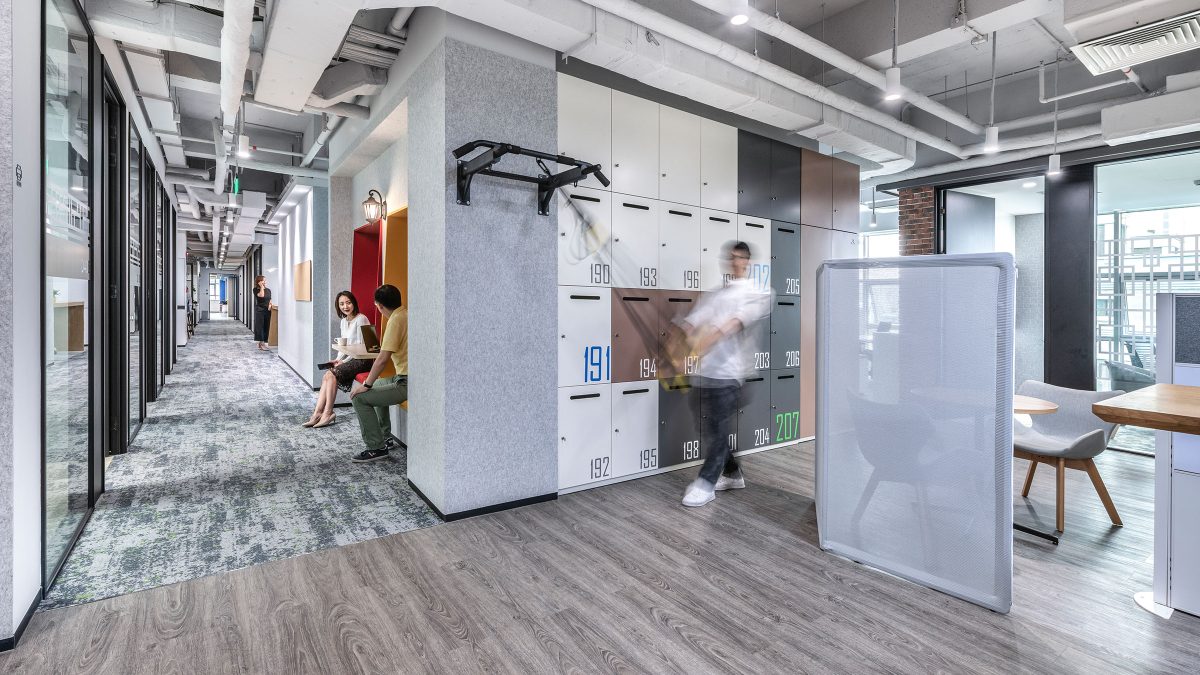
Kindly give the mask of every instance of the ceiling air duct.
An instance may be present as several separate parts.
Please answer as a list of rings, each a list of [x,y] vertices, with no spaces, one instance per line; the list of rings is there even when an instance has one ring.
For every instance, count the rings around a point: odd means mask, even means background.
[[[1189,13],[1140,26],[1081,43],[1070,49],[1094,76],[1130,67],[1142,63],[1200,48],[1200,9]]]

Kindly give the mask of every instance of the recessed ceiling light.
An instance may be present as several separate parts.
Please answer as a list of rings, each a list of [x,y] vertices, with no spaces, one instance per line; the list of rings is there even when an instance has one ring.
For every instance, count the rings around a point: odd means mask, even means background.
[[[1022,184],[1023,188],[1029,189],[1037,187],[1037,181],[1027,181]]]

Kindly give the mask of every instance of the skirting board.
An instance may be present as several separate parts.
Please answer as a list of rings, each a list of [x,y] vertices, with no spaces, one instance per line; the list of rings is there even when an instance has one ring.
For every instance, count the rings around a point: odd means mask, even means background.
[[[558,499],[558,493],[550,493],[542,495],[449,514],[445,514],[409,479],[408,483],[413,490],[434,512],[440,518],[445,522],[451,522],[463,519],[554,500]]]
[[[32,618],[43,597],[43,593],[40,588],[31,605],[12,637],[0,639],[0,652],[10,651],[16,647],[25,630]]]
[[[558,495],[564,495],[586,490],[620,483],[628,481],[699,466],[703,464],[703,459],[659,469],[655,469],[597,482],[589,483],[560,490]],[[791,441],[762,447],[750,450],[734,452],[734,456],[741,457],[815,440],[815,437],[807,437]]]

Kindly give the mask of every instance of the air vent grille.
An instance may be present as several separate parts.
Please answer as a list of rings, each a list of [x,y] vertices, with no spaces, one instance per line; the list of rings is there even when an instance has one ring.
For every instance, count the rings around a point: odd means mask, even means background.
[[[1194,49],[1200,48],[1200,10],[1173,18],[1138,27],[1077,45],[1071,49],[1092,74],[1098,75]]]

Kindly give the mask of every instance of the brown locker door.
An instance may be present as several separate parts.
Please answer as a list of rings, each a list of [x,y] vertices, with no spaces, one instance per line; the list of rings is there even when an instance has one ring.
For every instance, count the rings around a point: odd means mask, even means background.
[[[659,335],[664,344],[670,346],[676,344],[671,340],[674,320],[686,317],[695,307],[701,296],[701,292],[695,291],[658,291],[655,296],[658,300],[659,328]],[[670,377],[677,374],[686,375],[698,375],[699,360],[686,360],[682,364],[684,373],[676,373],[671,367],[665,353],[659,363],[660,377]]]
[[[834,232],[821,228],[801,226],[801,258],[800,321],[801,334],[800,349],[800,438],[807,438],[815,435],[816,344],[816,275],[821,263],[831,256]]]
[[[629,382],[657,378],[657,358],[660,344],[659,303],[655,295],[662,292],[645,289],[612,289],[612,373],[614,382]]]
[[[835,159],[831,159],[833,167],[833,186],[832,190],[833,204],[833,228],[848,232],[857,232],[859,228],[859,168],[857,164]]]
[[[832,228],[833,214],[833,158],[805,148],[802,152],[801,165],[801,224],[828,229]]]

